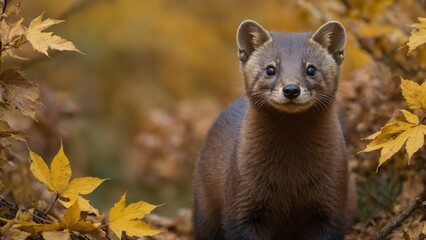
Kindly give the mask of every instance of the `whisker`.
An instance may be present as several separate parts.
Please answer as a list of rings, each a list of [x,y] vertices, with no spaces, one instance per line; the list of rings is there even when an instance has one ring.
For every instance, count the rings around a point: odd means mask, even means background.
[[[320,107],[322,111],[329,110],[330,103],[334,100],[334,97],[324,93],[318,93],[318,97],[314,102],[316,106],[322,106]]]

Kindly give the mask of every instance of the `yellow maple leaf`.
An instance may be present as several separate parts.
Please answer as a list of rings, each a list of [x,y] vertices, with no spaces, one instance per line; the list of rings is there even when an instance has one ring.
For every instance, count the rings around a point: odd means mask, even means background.
[[[401,85],[402,93],[410,109],[423,109],[423,111],[426,111],[426,81],[424,82],[420,85],[413,81],[407,80],[401,78]]]
[[[30,42],[34,49],[48,56],[48,52],[47,51],[49,48],[61,51],[76,51],[81,53],[75,46],[73,43],[53,34],[52,32],[41,32],[44,30],[54,25],[64,22],[63,20],[51,19],[50,18],[43,20],[43,14],[33,20],[32,21],[29,26],[24,33],[25,36],[29,42]]]
[[[381,130],[366,138],[368,140],[372,140],[362,152],[370,152],[376,150],[381,149],[381,152],[378,165],[376,171],[377,171],[380,166],[388,160],[404,146],[408,155],[408,165],[413,154],[419,150],[424,145],[424,137],[426,134],[426,125],[420,124],[419,117],[405,110],[400,110],[404,116],[407,122],[400,121],[396,120],[385,125]]]
[[[98,214],[98,211],[90,205],[89,201],[81,197],[81,195],[85,195],[90,193],[96,189],[101,183],[108,179],[102,179],[91,177],[76,178],[70,181],[71,175],[72,173],[69,161],[64,152],[62,144],[58,152],[52,161],[49,169],[42,157],[30,150],[30,156],[31,162],[30,169],[36,179],[43,183],[49,190],[64,198],[59,200],[65,207],[69,208],[77,201],[81,210]]]
[[[95,224],[90,221],[81,219],[81,208],[80,210],[77,200],[72,206],[68,208],[64,215],[63,220],[63,222],[65,226],[65,228],[71,231],[86,232],[92,231],[96,229],[101,225],[98,223]]]
[[[415,23],[410,26],[417,29],[418,30],[413,30],[411,33],[411,37],[410,35],[409,40],[406,45],[410,49],[408,50],[408,54],[419,46],[425,43],[426,41],[426,18],[424,18],[418,17],[419,23]]]
[[[139,202],[130,204],[126,207],[126,193],[121,198],[119,202],[114,205],[111,209],[109,213],[108,222],[109,226],[118,238],[121,238],[122,232],[126,232],[127,236],[135,236],[139,237],[146,236],[151,236],[156,234],[160,232],[160,231],[154,229],[150,226],[141,220],[145,215],[150,213],[154,209],[158,207],[147,203],[139,200]]]

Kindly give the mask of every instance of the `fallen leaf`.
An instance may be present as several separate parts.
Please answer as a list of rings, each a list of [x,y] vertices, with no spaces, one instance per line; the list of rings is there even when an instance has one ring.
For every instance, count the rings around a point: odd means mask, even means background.
[[[154,209],[158,207],[142,201],[135,203],[130,204],[126,207],[125,199],[126,195],[125,193],[121,198],[119,202],[115,204],[113,208],[111,208],[108,219],[109,226],[118,238],[121,238],[122,232],[126,232],[127,236],[135,236],[139,237],[146,236],[151,236],[156,234],[160,232],[160,231],[154,229],[150,226],[141,220],[145,215],[150,213]]]
[[[63,218],[63,222],[65,225],[67,229],[72,229],[72,227],[76,224],[77,224],[80,219],[81,211],[78,206],[78,204],[76,201],[72,206],[67,209],[65,213]]]
[[[41,32],[44,30],[54,25],[64,22],[64,20],[49,19],[42,20],[44,14],[42,14],[33,20],[32,21],[27,29],[24,34],[28,41],[30,42],[34,49],[48,56],[47,49],[53,49],[61,51],[76,51],[81,53],[75,46],[73,43],[53,34],[52,32]]]
[[[45,240],[71,240],[70,234],[69,232],[57,231],[49,231],[45,232],[42,232],[42,235]]]
[[[84,232],[88,232],[92,231],[96,229],[101,225],[97,223],[95,224],[90,221],[81,219],[81,211],[79,207],[78,201],[75,201],[75,202],[72,206],[68,208],[64,215],[63,222],[68,230],[73,231]]]
[[[31,234],[27,232],[19,230],[20,229],[13,229],[13,228],[6,231],[2,237],[4,239],[22,240],[24,240],[28,238]]]

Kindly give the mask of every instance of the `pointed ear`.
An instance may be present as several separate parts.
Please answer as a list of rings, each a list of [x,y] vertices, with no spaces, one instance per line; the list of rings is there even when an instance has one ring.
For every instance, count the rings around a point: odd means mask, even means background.
[[[254,21],[250,20],[246,20],[241,23],[237,31],[237,36],[236,36],[238,47],[238,55],[239,59],[243,62],[247,61],[251,54],[258,48],[264,44],[272,39],[272,37],[268,31],[267,31],[260,25]]]
[[[311,39],[319,44],[323,47],[328,50],[328,52],[332,55],[335,60],[337,64],[341,64],[344,58],[344,49],[346,42],[346,33],[344,28],[342,24],[336,21],[329,21],[321,26],[312,36]]]

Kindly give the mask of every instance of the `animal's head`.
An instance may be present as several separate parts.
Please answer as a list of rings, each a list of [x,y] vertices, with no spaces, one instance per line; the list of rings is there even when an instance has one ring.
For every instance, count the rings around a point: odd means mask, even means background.
[[[341,65],[344,58],[344,49],[346,42],[346,35],[344,27],[338,21],[331,21],[324,24],[315,33],[291,33],[269,32],[256,22],[249,20],[242,22],[237,31],[238,54],[241,71],[244,77],[246,93],[252,105],[258,108],[270,108],[282,112],[293,113],[306,111],[312,108],[322,110],[327,109],[335,97]]]

